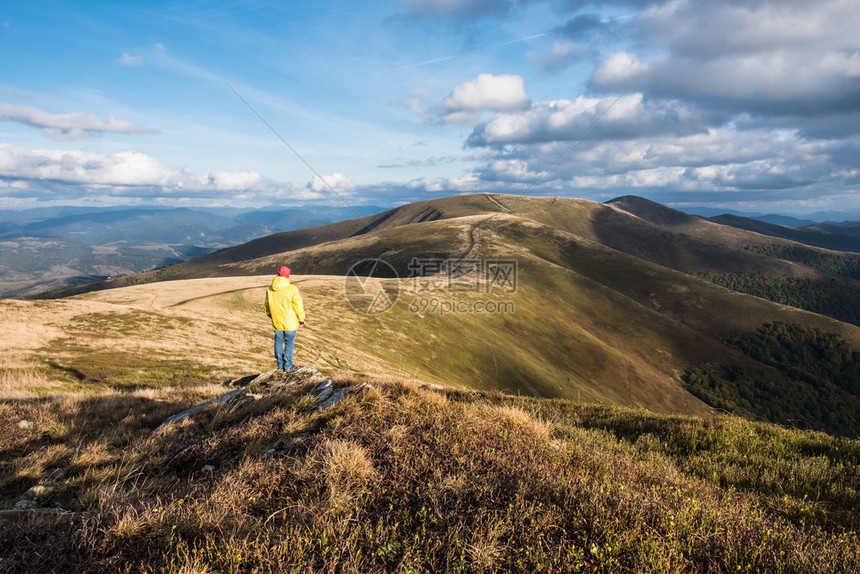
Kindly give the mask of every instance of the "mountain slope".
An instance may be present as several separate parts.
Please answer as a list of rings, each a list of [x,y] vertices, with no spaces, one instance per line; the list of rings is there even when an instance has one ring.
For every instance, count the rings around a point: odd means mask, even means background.
[[[860,237],[855,237],[847,233],[839,233],[843,229],[837,226],[815,225],[797,229],[768,223],[752,219],[729,215],[722,215],[709,219],[717,223],[751,231],[765,235],[787,239],[810,246],[849,252],[860,253]],[[843,228],[847,231],[851,228]]]
[[[808,266],[751,250],[753,245],[772,245],[774,239],[682,214],[642,200],[627,199],[607,205],[581,200],[474,195],[411,204],[368,218],[275,235],[153,272],[118,279],[115,284],[196,278],[225,279],[270,274],[283,263],[292,266],[299,286],[308,272],[328,275],[309,279],[309,326],[324,336],[311,344],[313,360],[334,362],[324,345],[337,345],[339,357],[353,356],[378,372],[397,372],[418,379],[474,389],[491,389],[643,407],[658,412],[707,413],[709,407],[689,392],[687,377],[702,368],[718,374],[739,367],[754,378],[789,385],[786,373],[728,346],[728,339],[754,333],[765,323],[789,323],[838,335],[860,349],[860,329],[842,322],[734,292],[703,279],[704,274],[758,276],[806,281],[812,286],[856,284]],[[515,288],[464,289],[442,275],[421,279],[408,278],[418,261],[513,261],[517,280]],[[359,275],[384,267],[402,278],[380,279],[379,271],[367,285],[379,296],[401,296],[388,312],[370,315],[352,305],[348,269],[362,260],[379,257],[386,265],[362,264]],[[134,296],[148,305],[159,289],[155,284],[83,294],[86,299],[135,305]],[[257,306],[247,305],[248,321],[265,331]],[[443,288],[427,290],[423,282],[441,282]],[[257,296],[260,301],[265,280],[260,280]],[[798,244],[784,240],[785,249]]]
[[[860,325],[860,254],[823,249],[787,239],[751,232],[690,216],[676,217],[673,223],[664,223],[673,216],[666,214],[674,211],[644,199],[627,197],[613,201],[619,206],[628,209],[630,213],[657,221],[671,244],[686,245],[680,257],[657,259],[652,254],[666,255],[664,250],[656,249],[639,233],[623,233],[632,247],[628,252],[638,249],[638,254],[642,257],[682,271],[698,274],[722,286],[768,299],[777,303],[801,308]]]
[[[375,215],[317,227],[275,234],[159,270],[138,274],[128,279],[120,278],[111,287],[146,281],[182,278],[225,276],[235,272],[235,263],[243,263],[267,257],[316,248],[329,252],[338,249],[327,244],[367,235],[364,256],[377,257],[390,252],[412,251],[412,256],[421,256],[425,245],[420,234],[400,234],[385,243],[377,234],[400,227],[443,220],[463,236],[457,240],[449,233],[451,244],[443,247],[448,256],[461,256],[468,247],[469,229],[474,229],[479,240],[483,233],[480,222],[465,219],[482,217],[491,230],[501,213],[544,224],[672,269],[689,272],[766,269],[775,273],[794,275],[810,272],[778,259],[752,256],[742,248],[752,245],[795,245],[789,241],[764,239],[761,235],[709,222],[701,218],[686,215],[637,197],[638,203],[663,213],[653,221],[638,214],[636,210],[626,211],[618,199],[606,205],[585,200],[481,194],[459,196],[413,203]],[[305,272],[324,272],[345,273],[355,260],[348,257],[339,262],[328,257],[321,268],[312,262]],[[396,267],[401,276],[409,274],[408,266]],[[440,246],[430,238],[430,247],[438,251]]]

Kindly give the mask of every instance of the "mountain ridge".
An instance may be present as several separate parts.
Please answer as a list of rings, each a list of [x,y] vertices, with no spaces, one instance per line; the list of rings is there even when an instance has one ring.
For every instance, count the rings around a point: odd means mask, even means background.
[[[687,377],[703,368],[714,372],[720,382],[731,367],[742,367],[750,377],[783,380],[787,375],[726,345],[728,338],[751,334],[766,323],[785,322],[835,333],[860,349],[860,332],[856,326],[726,289],[714,282],[725,276],[789,278],[818,290],[821,285],[857,290],[855,280],[767,253],[774,245],[820,255],[825,251],[726,226],[638,199],[622,198],[608,205],[582,200],[474,195],[419,202],[360,219],[278,234],[155,271],[114,280],[111,290],[81,294],[81,298],[108,301],[133,285],[143,294],[165,282],[214,280],[269,274],[283,263],[291,266],[296,277],[319,275],[318,285],[328,293],[325,305],[351,316],[352,333],[329,316],[324,327],[382,365],[397,365],[429,382],[464,381],[472,388],[524,393],[536,388],[543,396],[582,397],[665,412],[707,412],[708,392],[697,398],[690,393]],[[413,274],[417,260],[455,262],[516,260],[519,283],[515,292],[470,293],[454,290],[424,293]],[[377,273],[374,282],[388,298],[399,292],[401,299],[386,314],[363,317],[344,303],[349,268],[365,273],[385,267],[392,271],[389,279]],[[467,307],[508,304],[514,312],[490,313],[439,313],[455,304]],[[380,257],[386,264],[355,267],[361,261]]]

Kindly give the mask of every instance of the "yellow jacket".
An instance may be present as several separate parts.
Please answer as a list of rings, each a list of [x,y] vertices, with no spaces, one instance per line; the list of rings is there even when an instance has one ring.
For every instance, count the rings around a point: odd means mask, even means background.
[[[281,331],[293,331],[298,329],[300,322],[305,322],[305,314],[302,299],[298,289],[290,283],[289,278],[278,276],[273,279],[271,286],[267,289],[265,303],[265,312],[272,320],[274,330]]]

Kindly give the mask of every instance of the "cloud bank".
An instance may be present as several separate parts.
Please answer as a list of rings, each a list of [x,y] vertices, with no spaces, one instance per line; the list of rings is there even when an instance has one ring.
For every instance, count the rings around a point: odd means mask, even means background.
[[[713,2],[705,0],[671,0],[663,2],[615,2],[639,12],[618,24],[587,12],[593,4],[575,1],[556,3],[556,9],[572,14],[564,23],[548,30],[556,39],[550,52],[529,52],[526,58],[552,73],[574,59],[588,57],[589,51],[606,50],[595,62],[587,84],[589,92],[570,99],[531,101],[523,77],[507,75],[495,86],[479,77],[459,85],[435,106],[439,121],[473,126],[463,146],[484,152],[482,161],[471,174],[478,180],[508,191],[523,190],[541,176],[532,193],[589,194],[605,197],[627,193],[658,194],[662,200],[740,200],[820,206],[851,198],[860,205],[857,159],[860,148],[860,36],[854,30],[860,18],[860,4],[836,0],[814,3],[768,0]],[[607,50],[606,36],[622,32],[635,43],[624,49]],[[511,105],[491,105],[488,94],[507,93]],[[481,188],[473,178],[465,188]],[[633,90],[622,97],[617,96],[632,84]]]
[[[254,171],[231,172],[214,171],[204,175],[196,174],[192,170],[171,167],[148,155],[138,152],[100,153],[75,150],[41,149],[31,150],[9,144],[0,144],[0,182],[6,182],[5,197],[25,197],[40,196],[43,201],[65,201],[78,200],[83,196],[94,202],[108,204],[125,199],[190,199],[223,201],[233,199],[240,202],[253,199],[256,203],[291,200],[317,200],[331,194],[328,188],[315,182],[302,186],[273,181]],[[333,187],[343,189],[346,184],[339,173],[334,176]]]
[[[520,76],[508,74],[500,75],[482,74],[471,80],[460,84],[453,89],[450,95],[445,98],[437,105],[435,110],[439,121],[443,123],[473,123],[480,119],[482,112],[517,110],[527,109],[531,103],[525,91],[524,80]]]
[[[44,135],[54,140],[63,140],[82,139],[105,133],[130,134],[157,134],[158,130],[134,124],[114,115],[100,116],[83,112],[56,114],[49,113],[32,107],[0,103],[0,121],[12,121],[43,129]]]

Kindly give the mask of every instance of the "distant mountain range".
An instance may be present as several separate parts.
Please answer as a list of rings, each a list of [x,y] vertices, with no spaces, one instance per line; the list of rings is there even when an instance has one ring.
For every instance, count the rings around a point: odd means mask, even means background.
[[[111,276],[128,274],[171,264],[277,232],[314,226],[381,211],[379,206],[359,206],[355,208],[323,206],[306,206],[301,208],[271,208],[254,210],[139,207],[109,208],[54,207],[19,211],[0,211],[0,296],[27,296],[64,286]]]
[[[796,217],[780,214],[765,214],[753,212],[745,212],[727,209],[698,206],[685,207],[682,211],[693,215],[697,215],[707,218],[722,215],[734,215],[751,219],[755,219],[778,225],[783,225],[793,227],[799,227],[821,223],[828,223],[838,225],[845,223],[849,224],[860,220],[860,209],[815,212],[801,217]]]

